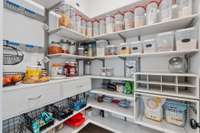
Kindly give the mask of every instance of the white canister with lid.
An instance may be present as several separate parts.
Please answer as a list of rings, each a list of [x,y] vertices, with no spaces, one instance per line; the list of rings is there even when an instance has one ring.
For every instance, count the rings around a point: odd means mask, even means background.
[[[159,3],[158,2],[157,0],[153,0],[149,1],[149,3],[147,4],[146,11],[146,21],[147,25],[153,24],[157,22],[158,20],[157,14],[158,8]]]
[[[135,13],[134,16],[135,23],[135,27],[140,27],[145,25],[145,19],[146,21],[145,14],[145,7],[146,9],[145,5],[141,4],[137,6],[136,5],[134,12]]]
[[[129,10],[125,12],[124,15],[124,21],[125,29],[129,29],[134,27],[134,13],[130,10]]]
[[[87,37],[92,37],[92,23],[93,22],[89,21],[87,23]]]
[[[107,16],[106,19],[106,33],[110,33],[114,32],[114,18],[111,16]]]
[[[115,31],[120,31],[124,29],[123,26],[124,28],[124,18],[123,14],[119,13],[117,13],[116,15],[115,13],[114,20],[114,27]]]
[[[100,19],[99,22],[99,32],[100,36],[101,34],[105,34],[106,30],[105,19]]]
[[[180,17],[184,17],[192,14],[192,1],[194,0],[176,0],[176,1],[178,8],[178,16]]]
[[[166,21],[173,18],[173,9],[172,8],[173,4],[173,0],[162,0],[160,3],[160,20],[162,21]]]
[[[93,36],[98,36],[99,34],[99,22],[97,20],[93,22]]]

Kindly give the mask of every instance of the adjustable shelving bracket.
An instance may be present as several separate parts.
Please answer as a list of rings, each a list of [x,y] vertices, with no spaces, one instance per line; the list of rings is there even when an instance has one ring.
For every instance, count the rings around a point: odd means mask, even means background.
[[[124,44],[126,42],[126,38],[122,35],[120,33],[118,34],[120,38],[124,41]]]

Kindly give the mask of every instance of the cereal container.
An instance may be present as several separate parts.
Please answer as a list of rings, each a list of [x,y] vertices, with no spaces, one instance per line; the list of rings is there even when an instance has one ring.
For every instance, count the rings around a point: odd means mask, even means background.
[[[93,36],[98,36],[99,34],[99,22],[98,21],[94,21],[93,24]]]
[[[124,18],[122,14],[121,13],[117,13],[114,17],[114,27],[115,31],[119,31],[123,30],[124,24]]]
[[[87,23],[87,37],[92,37],[92,23],[93,22],[89,21]]]
[[[105,34],[106,30],[105,19],[101,19],[100,21],[99,19],[99,34],[102,35],[100,34]]]
[[[179,51],[184,51],[188,50],[197,49],[197,32],[194,27],[185,29],[177,30],[175,34],[176,38],[176,50]]]
[[[135,7],[134,14],[135,12],[134,17],[135,23],[135,27],[140,27],[145,25],[145,19],[146,21],[145,14],[145,6],[143,5],[139,5]]]
[[[107,16],[106,19],[106,33],[110,33],[114,32],[114,18],[111,16]]]
[[[125,29],[129,29],[134,27],[134,15],[132,11],[130,10],[124,13],[124,21]]]
[[[147,25],[153,24],[157,22],[158,20],[157,15],[158,5],[159,3],[155,0],[151,0],[148,4],[146,8],[146,21]]]
[[[178,16],[180,17],[184,17],[192,14],[192,0],[176,0],[178,7]]]
[[[173,18],[173,9],[172,8],[173,4],[173,0],[162,0],[160,4],[160,20],[162,21],[166,21]]]
[[[173,32],[169,32],[161,33],[157,34],[157,47],[158,51],[173,51],[174,49],[174,32],[172,31]]]

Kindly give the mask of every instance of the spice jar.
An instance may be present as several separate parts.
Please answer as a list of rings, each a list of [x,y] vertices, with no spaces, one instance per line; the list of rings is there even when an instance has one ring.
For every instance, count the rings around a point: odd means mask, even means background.
[[[135,27],[140,27],[145,25],[145,7],[146,9],[145,5],[141,5],[143,4],[136,6],[134,12],[135,13],[134,16],[135,23]]]
[[[119,31],[123,30],[124,24],[124,18],[122,14],[121,13],[117,13],[114,17],[114,26],[115,32],[118,31]]]
[[[124,15],[124,19],[125,29],[129,29],[134,27],[134,15],[132,11],[130,10],[129,10],[125,12]]]
[[[158,3],[159,5],[158,1],[154,0],[153,0],[149,1],[149,3],[147,4],[146,11],[147,9],[146,13],[147,11],[146,15],[146,19],[147,25],[153,24],[157,22],[158,20],[157,19],[157,15]]]
[[[99,32],[100,36],[101,34],[105,34],[106,30],[105,19],[101,19],[99,22]]]
[[[173,0],[162,0],[159,6],[161,7],[159,7],[160,9],[160,17],[161,21],[166,21],[170,19],[172,19],[173,12],[172,14],[173,10],[172,12]]]
[[[98,36],[99,34],[99,22],[98,21],[94,21],[93,24],[93,36]]]
[[[72,77],[77,75],[77,63],[75,62],[66,62],[64,68],[64,72],[67,77]]]
[[[114,32],[114,18],[111,16],[107,16],[106,19],[106,33],[110,33]]]
[[[92,37],[92,23],[93,22],[89,21],[87,23],[87,37]]]

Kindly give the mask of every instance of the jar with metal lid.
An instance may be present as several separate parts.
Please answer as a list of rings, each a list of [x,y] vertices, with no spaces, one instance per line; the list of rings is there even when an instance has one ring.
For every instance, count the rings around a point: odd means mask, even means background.
[[[99,32],[100,36],[101,34],[105,34],[106,30],[105,19],[100,19],[99,22]]]
[[[145,9],[146,9],[145,5],[141,4],[141,5],[136,6],[134,12],[135,13],[134,16],[135,23],[135,27],[140,27],[145,25],[145,19],[146,21],[145,14]]]
[[[83,17],[81,20],[81,33],[84,35],[86,35],[86,21]]]
[[[99,22],[98,21],[94,21],[93,24],[93,36],[98,36],[99,34]]]
[[[91,21],[87,21],[87,37],[92,37],[92,22]]]
[[[75,43],[70,43],[69,48],[69,54],[70,54],[74,55],[76,52],[76,47]]]
[[[160,9],[160,20],[162,21],[166,21],[173,18],[173,12],[172,8],[173,4],[173,0],[162,0],[160,3],[159,7]]]
[[[115,13],[114,20],[114,27],[115,31],[120,31],[124,29],[123,26],[124,28],[124,18],[123,14],[119,13],[117,13],[116,15]]]
[[[77,14],[76,15],[76,31],[80,33],[81,33],[81,16]]]
[[[124,21],[125,29],[129,29],[134,27],[134,13],[130,10],[129,10],[125,12],[124,15]]]
[[[176,2],[178,6],[178,16],[180,17],[184,17],[192,14],[192,1],[194,0],[176,0]]]
[[[147,25],[153,24],[157,22],[158,21],[157,14],[159,2],[156,0],[152,0],[148,2],[150,3],[147,4],[146,11],[146,21]]]
[[[70,77],[77,76],[77,62],[66,62],[64,68],[64,72],[67,77]]]
[[[114,32],[114,18],[111,16],[107,16],[106,19],[106,33],[110,33]]]

